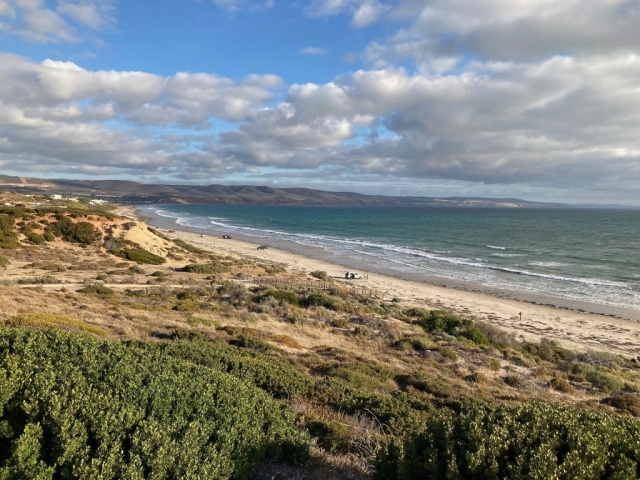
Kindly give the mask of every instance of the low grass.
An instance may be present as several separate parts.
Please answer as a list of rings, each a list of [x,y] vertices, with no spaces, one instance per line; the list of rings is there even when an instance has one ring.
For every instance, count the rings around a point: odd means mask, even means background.
[[[284,335],[276,334],[278,335],[271,335],[267,337],[267,340],[294,349],[298,350],[302,350],[303,346],[297,341],[291,337]]]
[[[209,252],[200,248],[194,246],[184,241],[179,239],[176,239],[172,241],[179,247],[189,252],[201,255],[207,255]]]
[[[106,337],[110,333],[99,327],[92,325],[80,320],[48,313],[33,313],[23,313],[5,320],[4,325],[10,327],[31,327],[54,328],[92,334],[101,337]]]

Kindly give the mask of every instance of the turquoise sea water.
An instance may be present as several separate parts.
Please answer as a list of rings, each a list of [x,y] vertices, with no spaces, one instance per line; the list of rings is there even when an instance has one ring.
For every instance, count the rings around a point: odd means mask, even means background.
[[[174,219],[178,225],[200,228],[216,232],[251,236],[261,243],[271,239],[286,240],[309,246],[320,247],[330,252],[395,270],[466,281],[493,287],[524,291],[631,308],[640,309],[640,211],[629,210],[529,209],[465,209],[394,207],[298,207],[199,205],[173,205],[148,207],[159,215]]]

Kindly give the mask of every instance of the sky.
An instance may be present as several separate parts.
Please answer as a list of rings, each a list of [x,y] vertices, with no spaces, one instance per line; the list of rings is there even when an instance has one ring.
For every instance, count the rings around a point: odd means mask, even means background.
[[[0,173],[47,178],[131,179],[146,183],[197,184],[250,184],[396,195],[512,197],[543,201],[640,204],[640,0],[623,0],[191,0],[0,0]]]

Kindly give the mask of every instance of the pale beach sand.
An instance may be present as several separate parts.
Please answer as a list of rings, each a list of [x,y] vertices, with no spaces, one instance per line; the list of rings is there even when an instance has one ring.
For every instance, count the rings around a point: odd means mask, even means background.
[[[457,288],[445,287],[424,281],[404,279],[358,267],[359,273],[368,275],[368,279],[349,281],[349,284],[377,289],[385,294],[388,300],[397,297],[403,304],[422,306],[426,308],[450,310],[465,317],[490,323],[512,332],[519,338],[527,340],[539,340],[543,337],[559,341],[564,346],[578,350],[603,350],[635,357],[640,355],[640,312],[568,300],[542,297],[532,304],[534,296],[529,295],[528,302],[504,296],[518,297],[511,292],[494,291],[490,294],[464,287]],[[324,270],[337,281],[344,281],[344,273],[355,268],[271,246],[265,251],[257,250],[257,243],[235,239],[223,239],[219,236],[197,233],[173,224],[170,228],[176,231],[170,237],[180,239],[223,255],[247,257],[285,264],[288,271],[295,273],[307,273],[318,270]],[[123,209],[121,213],[136,217],[135,209]],[[610,315],[587,313],[598,309]]]

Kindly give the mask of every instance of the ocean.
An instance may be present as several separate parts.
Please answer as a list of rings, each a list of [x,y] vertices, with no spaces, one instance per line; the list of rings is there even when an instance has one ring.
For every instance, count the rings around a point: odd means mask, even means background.
[[[427,207],[307,207],[208,205],[165,205],[147,207],[149,212],[174,221],[176,225],[201,229],[214,234],[241,235],[267,245],[270,240],[291,242],[303,246],[316,247],[344,258],[387,270],[456,280],[499,289],[527,292],[640,310],[640,210],[630,210],[433,208]]]

